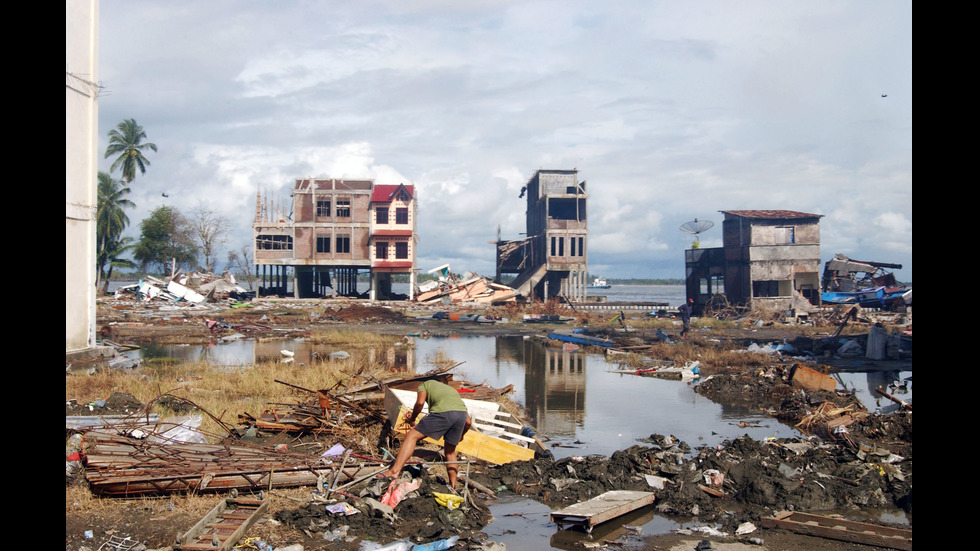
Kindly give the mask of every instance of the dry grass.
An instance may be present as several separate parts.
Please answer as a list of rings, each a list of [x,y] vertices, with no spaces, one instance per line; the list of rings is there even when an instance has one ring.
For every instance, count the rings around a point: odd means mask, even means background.
[[[397,342],[405,342],[404,338],[399,336],[376,333],[371,331],[351,330],[314,330],[308,340],[314,344],[325,345],[341,345],[347,347],[364,348],[382,346],[390,346]]]
[[[236,424],[240,413],[257,415],[266,410],[270,404],[306,402],[316,398],[312,391],[333,388],[340,383],[357,384],[369,381],[371,377],[382,377],[386,369],[383,365],[366,361],[357,351],[384,344],[390,345],[400,338],[352,331],[348,332],[326,332],[322,334],[323,342],[342,344],[353,352],[350,359],[299,364],[270,361],[239,367],[215,366],[205,361],[185,362],[150,362],[136,370],[99,369],[93,375],[73,374],[66,377],[66,401],[73,399],[82,404],[105,398],[116,392],[131,394],[144,404],[149,404],[166,393],[190,402],[206,413],[200,430],[206,434],[222,435],[226,432],[219,423]],[[150,410],[165,417],[175,413],[155,404]]]
[[[738,347],[729,343],[712,343],[695,336],[686,341],[671,343],[655,343],[646,348],[640,353],[633,353],[616,356],[609,358],[624,367],[638,368],[645,365],[645,359],[672,362],[679,367],[695,361],[699,362],[699,368],[703,375],[734,372],[741,372],[747,369],[765,366],[772,364],[772,356],[762,353],[740,351]]]

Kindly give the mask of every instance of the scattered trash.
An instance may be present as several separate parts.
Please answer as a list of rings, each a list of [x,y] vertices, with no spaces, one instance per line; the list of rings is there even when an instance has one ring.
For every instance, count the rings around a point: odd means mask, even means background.
[[[451,510],[457,509],[462,505],[464,501],[462,497],[457,495],[433,492],[432,493],[435,499],[436,503]]]
[[[355,514],[361,512],[351,505],[345,502],[329,505],[326,506],[326,510],[334,514],[339,514],[347,516]]]
[[[739,524],[735,532],[737,536],[738,535],[743,535],[748,534],[754,532],[757,528],[753,523],[749,522],[745,522],[740,524]]]
[[[413,547],[411,551],[444,551],[453,547],[460,538],[457,536],[452,536],[450,538],[439,540],[425,544],[418,544]]]
[[[409,551],[413,548],[413,544],[406,539],[405,539],[383,546],[376,542],[366,540],[361,542],[359,549],[359,551]]]
[[[397,506],[406,495],[418,489],[421,485],[421,480],[410,480],[400,479],[392,482],[381,500],[381,502],[393,508]]]

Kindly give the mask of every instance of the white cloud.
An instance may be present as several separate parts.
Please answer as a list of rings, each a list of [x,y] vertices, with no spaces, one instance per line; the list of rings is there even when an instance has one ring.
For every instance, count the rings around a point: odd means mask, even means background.
[[[724,2],[709,0],[675,3],[555,1],[303,3],[177,2],[165,6],[145,0],[101,0],[100,5],[100,77],[109,92],[100,99],[100,147],[105,147],[105,133],[123,119],[136,118],[159,149],[147,173],[133,183],[133,225],[166,198],[180,207],[208,200],[236,219],[239,240],[249,240],[256,191],[287,194],[295,179],[307,176],[373,178],[382,183],[414,183],[419,188],[421,251],[426,259],[452,258],[460,270],[492,271],[497,226],[506,240],[524,231],[525,202],[518,191],[537,168],[577,168],[589,187],[590,266],[602,266],[605,276],[683,277],[683,251],[692,241],[678,226],[695,217],[720,224],[702,235],[702,246],[720,242],[721,210],[778,208],[822,214],[823,258],[841,252],[857,258],[903,263],[901,278],[911,279],[911,3]]]

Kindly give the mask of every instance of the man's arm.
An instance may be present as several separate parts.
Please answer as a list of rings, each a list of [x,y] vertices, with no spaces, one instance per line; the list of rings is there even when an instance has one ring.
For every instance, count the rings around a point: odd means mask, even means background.
[[[417,394],[417,399],[412,411],[409,415],[406,416],[405,421],[411,425],[414,425],[415,420],[421,412],[426,402],[427,393],[423,390],[419,390]]]

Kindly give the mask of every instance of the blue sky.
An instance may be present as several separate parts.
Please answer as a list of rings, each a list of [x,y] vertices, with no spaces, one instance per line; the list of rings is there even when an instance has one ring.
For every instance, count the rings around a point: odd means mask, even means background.
[[[683,251],[693,240],[678,227],[695,218],[716,222],[701,238],[702,247],[720,246],[722,210],[781,209],[821,214],[821,261],[843,252],[851,258],[903,264],[898,279],[912,280],[912,4],[906,1],[507,1],[198,1],[100,0],[99,80],[105,88],[99,100],[100,151],[105,151],[106,133],[122,120],[134,117],[160,151],[148,154],[152,166],[132,183],[131,236],[138,237],[138,222],[165,203],[188,213],[201,206],[221,212],[233,225],[223,249],[236,250],[250,243],[256,191],[285,202],[297,177],[373,178],[379,184],[414,183],[419,195],[419,268],[424,271],[448,262],[455,271],[494,274],[493,242],[499,225],[504,239],[517,239],[525,227],[520,189],[536,169],[577,169],[589,188],[590,271],[611,278],[683,278]]]

